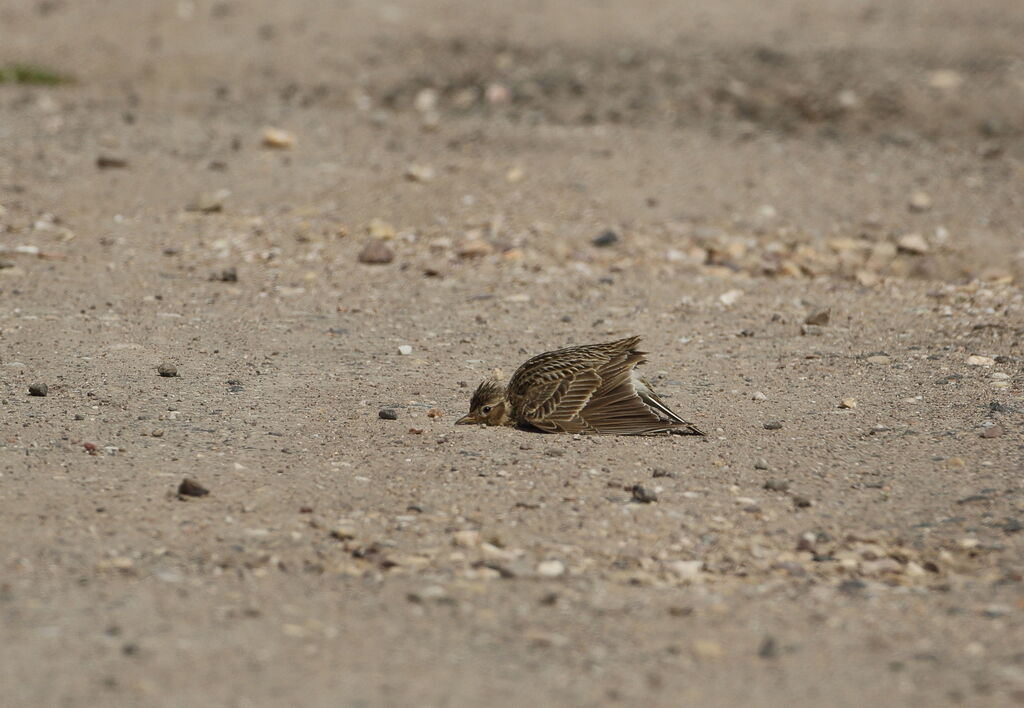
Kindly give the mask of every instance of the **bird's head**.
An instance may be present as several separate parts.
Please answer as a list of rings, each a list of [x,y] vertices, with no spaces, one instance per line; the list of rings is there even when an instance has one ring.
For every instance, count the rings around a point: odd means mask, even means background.
[[[456,425],[467,424],[484,424],[492,426],[506,425],[509,421],[509,407],[506,397],[506,389],[497,378],[492,377],[484,380],[476,389],[471,399],[469,413],[456,421]]]

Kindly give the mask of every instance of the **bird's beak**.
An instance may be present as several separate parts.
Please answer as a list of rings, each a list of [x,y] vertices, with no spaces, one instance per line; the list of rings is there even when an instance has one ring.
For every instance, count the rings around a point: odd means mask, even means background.
[[[470,415],[466,415],[456,421],[454,425],[466,425],[475,424],[477,421]]]

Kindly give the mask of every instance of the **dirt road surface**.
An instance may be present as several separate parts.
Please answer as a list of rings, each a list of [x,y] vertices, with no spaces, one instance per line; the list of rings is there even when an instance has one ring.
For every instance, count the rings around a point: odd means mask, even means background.
[[[1024,330],[1024,7],[1016,0],[673,2],[669,0],[320,2],[0,0],[0,548],[0,681],[6,706],[598,706],[995,706],[1024,704],[1024,408],[1021,335]],[[549,348],[644,335],[646,374],[674,409],[709,432],[705,439],[573,437],[455,426],[480,378]],[[177,494],[186,477],[210,492],[202,497]],[[25,67],[53,71],[72,80],[52,85]]]

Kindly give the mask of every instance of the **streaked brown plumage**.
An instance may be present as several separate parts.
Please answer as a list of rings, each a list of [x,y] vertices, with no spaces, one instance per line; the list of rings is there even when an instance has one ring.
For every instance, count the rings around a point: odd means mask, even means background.
[[[529,426],[547,432],[634,435],[649,435],[661,433],[700,435],[704,433],[669,409],[654,392],[650,384],[634,370],[645,361],[645,353],[636,350],[641,337],[635,336],[611,342],[566,348],[541,354],[530,359],[515,372],[505,387],[494,377],[483,381],[473,394],[469,413],[455,424],[473,424]]]

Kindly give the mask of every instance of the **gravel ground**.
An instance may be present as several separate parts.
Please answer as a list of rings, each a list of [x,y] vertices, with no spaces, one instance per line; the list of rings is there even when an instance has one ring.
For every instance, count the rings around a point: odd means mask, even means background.
[[[0,678],[9,706],[705,705],[710,706],[1012,705],[1024,703],[1024,398],[1021,379],[1024,257],[1024,11],[1015,0],[892,2],[675,3],[668,0],[476,3],[467,0],[106,3],[0,1],[0,538]],[[550,348],[643,335],[648,377],[675,410],[709,433],[705,439],[580,437],[455,426],[478,380]],[[46,68],[72,80],[51,86],[24,67]]]

